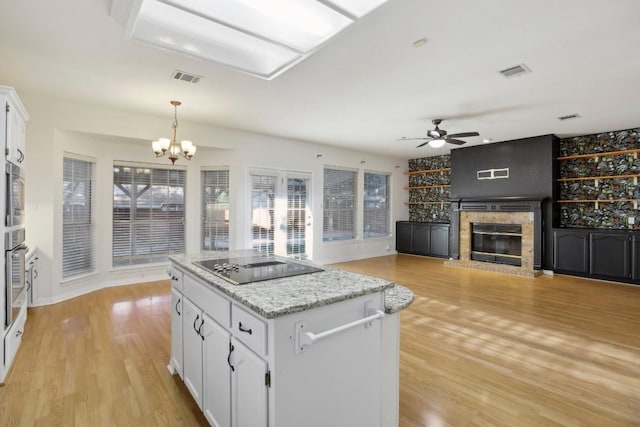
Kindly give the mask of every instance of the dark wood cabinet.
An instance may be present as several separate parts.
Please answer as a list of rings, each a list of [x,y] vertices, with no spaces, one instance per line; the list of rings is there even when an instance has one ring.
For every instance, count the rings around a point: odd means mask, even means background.
[[[433,256],[449,257],[449,236],[450,226],[446,224],[440,224],[438,225],[431,225],[430,238],[430,245],[431,243],[430,251]]]
[[[427,223],[400,221],[396,223],[396,252],[438,257],[449,257],[449,224]]]
[[[582,230],[554,230],[553,234],[554,250],[554,270],[561,272],[572,272],[585,274],[589,273],[589,232]]]
[[[610,230],[566,229],[554,229],[553,233],[554,261],[554,272],[572,274],[582,276],[636,284],[640,284],[640,232],[631,230]]]
[[[600,276],[605,276],[618,279],[626,279],[631,278],[631,243],[632,237],[625,234],[616,234],[595,232],[590,234],[590,274]]]
[[[396,222],[396,251],[404,253],[412,253],[411,223],[407,222]]]
[[[430,228],[429,224],[412,224],[412,253],[426,255],[430,253]]]

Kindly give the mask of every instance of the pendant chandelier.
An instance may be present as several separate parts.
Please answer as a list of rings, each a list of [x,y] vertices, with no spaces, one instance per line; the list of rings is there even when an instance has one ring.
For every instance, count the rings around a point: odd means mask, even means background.
[[[172,127],[173,132],[172,139],[166,138],[160,138],[157,140],[152,142],[152,148],[156,156],[157,157],[161,157],[167,154],[172,163],[175,164],[175,161],[181,156],[190,161],[196,151],[196,148],[191,141],[184,140],[178,145],[176,138],[176,133],[178,125],[177,116],[177,107],[182,103],[179,101],[169,101],[174,107],[174,121]]]

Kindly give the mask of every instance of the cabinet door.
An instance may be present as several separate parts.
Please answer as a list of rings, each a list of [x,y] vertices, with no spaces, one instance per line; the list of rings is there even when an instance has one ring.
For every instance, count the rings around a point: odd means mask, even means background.
[[[403,253],[411,253],[412,249],[411,246],[411,224],[408,222],[396,222],[396,251]]]
[[[210,424],[215,427],[227,427],[231,425],[231,369],[227,360],[230,352],[230,333],[205,313],[201,333],[204,338],[203,345],[203,412]]]
[[[602,233],[597,232],[590,234],[590,274],[625,279],[631,277],[631,237],[625,234]]]
[[[233,351],[230,359],[234,369],[232,373],[232,427],[267,427],[267,386],[265,382],[265,376],[267,372],[267,363],[236,339],[232,338]]]
[[[171,326],[171,364],[173,368],[180,377],[183,378],[183,321],[183,297],[181,293],[174,289],[172,289],[171,298],[172,315]]]
[[[430,238],[430,254],[434,256],[447,257],[449,256],[449,225],[431,225]]]
[[[631,260],[632,258],[631,264],[632,263],[631,267],[632,271],[632,279],[635,281],[640,281],[640,235],[632,235],[632,255]]]
[[[5,152],[7,160],[17,165],[21,165],[24,160],[25,123],[15,107],[15,106],[8,102],[6,108],[6,148]]]
[[[189,299],[183,298],[182,306],[183,310],[183,377],[185,384],[200,408],[202,410],[202,338],[198,332],[198,329],[202,322],[202,314],[198,307],[193,304]]]
[[[412,229],[412,253],[416,254],[425,255],[430,255],[430,225],[426,223],[411,223]]]
[[[585,274],[589,272],[589,244],[587,231],[571,230],[554,230],[553,236],[554,248],[554,269],[564,271],[581,273]]]

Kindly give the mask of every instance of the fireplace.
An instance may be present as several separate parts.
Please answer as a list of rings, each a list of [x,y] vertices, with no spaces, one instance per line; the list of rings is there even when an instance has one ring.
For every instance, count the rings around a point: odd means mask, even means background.
[[[541,273],[542,255],[542,229],[541,200],[506,198],[490,200],[462,200],[452,203],[450,252],[451,258],[445,264],[456,266],[501,272],[534,277]]]
[[[517,266],[521,266],[522,262],[522,226],[518,224],[475,223],[474,223],[471,226],[472,233],[471,242],[471,252],[470,259],[478,261]]]

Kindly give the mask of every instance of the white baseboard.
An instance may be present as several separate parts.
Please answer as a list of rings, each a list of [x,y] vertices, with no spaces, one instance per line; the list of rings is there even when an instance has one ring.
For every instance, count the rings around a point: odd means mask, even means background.
[[[167,274],[159,274],[143,277],[145,278],[129,278],[121,280],[114,280],[103,283],[88,286],[77,289],[51,297],[39,298],[32,304],[30,304],[31,307],[44,306],[58,303],[83,295],[105,288],[129,285],[140,283],[144,283],[156,281],[167,280]]]

